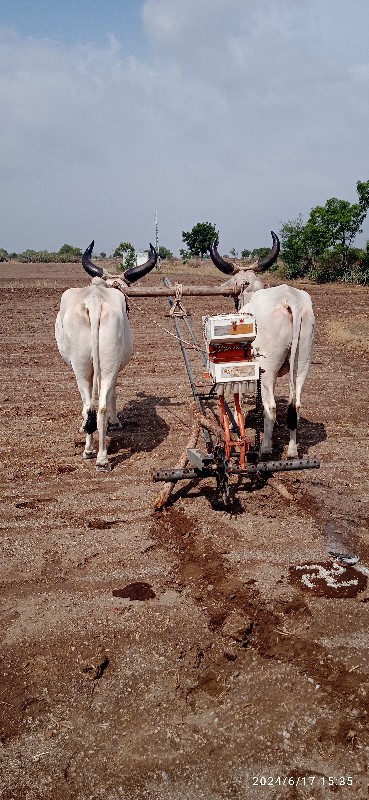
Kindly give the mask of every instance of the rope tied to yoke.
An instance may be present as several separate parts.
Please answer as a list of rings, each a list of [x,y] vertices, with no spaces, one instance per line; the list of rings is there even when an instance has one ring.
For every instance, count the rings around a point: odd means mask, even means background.
[[[154,319],[144,310],[137,304],[136,300],[132,301],[132,296],[129,299],[131,308],[136,308],[143,314],[156,326],[170,336],[178,341],[182,341],[188,347],[197,351],[204,354],[204,350],[201,347],[182,338],[182,339],[176,334],[170,331]],[[185,314],[187,316],[186,311]]]
[[[131,296],[129,299],[129,305],[127,296],[124,291],[127,284],[121,279],[118,277],[107,281],[104,276],[108,288],[114,288],[122,292],[124,295],[126,302],[127,312],[131,307],[135,307],[151,321],[155,325],[160,329],[173,338],[184,343],[190,348],[204,354],[204,351],[201,347],[182,338],[167,329],[155,320],[134,301],[133,301]],[[178,311],[170,309],[170,316],[180,316],[178,317],[188,316],[185,308],[181,301],[182,295],[182,284],[176,283],[175,286],[175,299],[173,309],[175,309],[176,303]]]
[[[187,316],[186,310],[182,302],[182,298],[183,286],[181,283],[175,282],[174,288],[175,290],[175,295],[173,304],[170,309],[169,315],[172,317],[176,316],[177,317],[182,317]]]

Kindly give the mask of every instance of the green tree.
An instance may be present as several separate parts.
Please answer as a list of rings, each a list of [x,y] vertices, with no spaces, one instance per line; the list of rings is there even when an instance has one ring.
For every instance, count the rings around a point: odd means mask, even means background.
[[[295,278],[306,274],[320,281],[327,280],[348,279],[349,274],[353,275],[353,261],[350,255],[352,244],[357,234],[362,232],[362,225],[369,208],[369,181],[364,182],[358,181],[356,186],[358,197],[358,202],[353,204],[337,198],[331,198],[322,206],[317,206],[312,209],[307,224],[303,224],[301,214],[297,219],[284,224],[280,232],[282,247],[282,255],[286,270],[287,277]]]
[[[63,244],[58,252],[62,257],[72,261],[74,260],[78,260],[82,257],[82,253],[81,248],[76,247],[68,244]]]
[[[349,262],[349,250],[357,234],[362,232],[362,225],[369,207],[369,182],[362,182],[358,181],[357,188],[359,203],[351,204],[347,201],[334,198],[329,199],[324,206],[318,206],[312,209],[306,228],[307,243],[310,251],[311,258],[315,261],[317,257],[321,256],[330,250],[339,256],[343,272],[347,269]]]
[[[30,249],[26,249],[23,253],[19,254],[19,260],[26,263],[37,262],[38,260],[38,252],[34,250]]]
[[[8,253],[4,248],[0,248],[0,262],[8,261],[10,258],[9,254]]]
[[[100,258],[104,259],[106,258],[106,254],[103,250],[101,253],[100,251]]]
[[[254,248],[251,253],[251,257],[256,259],[258,258],[262,258],[267,255],[270,251],[270,247],[261,247],[257,248]]]
[[[309,267],[307,248],[305,237],[305,228],[301,213],[298,218],[294,220],[290,220],[284,223],[279,233],[281,243],[283,260],[285,267],[287,277],[292,278],[298,278],[305,274]]]
[[[182,231],[182,240],[187,245],[188,251],[180,251],[185,257],[192,256],[201,256],[203,259],[204,254],[208,252],[212,243],[219,236],[214,225],[208,222],[201,223],[197,223],[190,231]]]
[[[354,278],[357,282],[365,285],[369,285],[369,241],[367,241],[365,251],[361,251],[360,255],[358,260],[354,266],[353,271]]]
[[[241,258],[249,258],[251,255],[251,250],[247,249],[243,249],[241,252]]]
[[[115,250],[112,257],[119,258],[123,258],[120,266],[121,272],[131,268],[135,266],[136,260],[135,249],[133,245],[129,242],[121,242]]]
[[[125,253],[129,251],[134,250],[133,245],[129,242],[121,242],[116,248],[113,253],[113,257],[116,258],[123,257]]]
[[[167,248],[161,245],[158,249],[158,256],[163,260],[167,259],[169,260],[173,258],[173,253]]]
[[[237,258],[238,256],[238,251],[236,251],[234,247],[232,248],[231,248],[229,252],[230,254],[233,258]]]

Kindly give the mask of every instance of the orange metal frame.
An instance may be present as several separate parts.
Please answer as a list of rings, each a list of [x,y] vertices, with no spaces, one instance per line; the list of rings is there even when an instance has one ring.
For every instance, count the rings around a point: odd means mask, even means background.
[[[221,424],[224,430],[225,438],[225,449],[227,461],[231,458],[231,449],[239,449],[239,462],[242,469],[246,469],[246,454],[249,450],[249,446],[246,437],[244,419],[240,403],[239,393],[234,393],[234,400],[238,426],[241,435],[235,439],[231,439],[231,434],[229,426],[229,422],[225,406],[224,396],[220,396],[219,400],[220,404],[220,418]]]

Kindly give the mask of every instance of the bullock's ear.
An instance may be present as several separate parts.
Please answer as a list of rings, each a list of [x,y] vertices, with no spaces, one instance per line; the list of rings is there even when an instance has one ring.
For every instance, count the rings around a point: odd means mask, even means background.
[[[100,267],[92,263],[91,258],[94,246],[94,239],[89,246],[83,254],[82,259],[82,263],[83,267],[88,274],[92,277],[98,277],[102,278],[104,274],[104,270]]]

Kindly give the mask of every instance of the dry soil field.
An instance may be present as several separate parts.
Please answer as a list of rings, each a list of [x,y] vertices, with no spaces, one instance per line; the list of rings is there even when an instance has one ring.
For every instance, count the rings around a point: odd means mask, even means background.
[[[300,452],[321,461],[320,470],[280,474],[278,482],[253,489],[247,481],[238,487],[232,514],[218,504],[212,481],[178,487],[167,512],[152,511],[159,485],[152,482],[152,472],[162,466],[173,466],[186,443],[191,425],[190,391],[177,344],[138,310],[138,305],[170,330],[165,301],[143,300],[132,302],[131,315],[136,354],[118,383],[118,411],[124,430],[110,439],[111,473],[96,473],[93,461],[82,461],[81,404],[75,380],[59,356],[54,338],[54,323],[63,289],[88,283],[79,264],[65,267],[1,264],[1,417],[2,421],[1,548],[0,796],[6,800],[251,800],[346,798],[369,797],[369,686],[368,643],[369,598],[365,572],[347,573],[351,589],[321,593],[321,584],[309,589],[301,583],[301,565],[320,564],[335,570],[329,549],[360,556],[360,566],[369,567],[368,504],[368,289],[361,287],[304,285],[312,293],[318,326],[314,357],[304,396],[299,436]],[[275,434],[275,453],[286,451],[286,380],[277,389],[279,422]],[[232,309],[232,300],[189,300],[194,326],[199,332],[201,313]],[[215,270],[187,268],[177,276],[187,282],[220,282]],[[161,281],[160,274],[147,277],[148,284]]]

